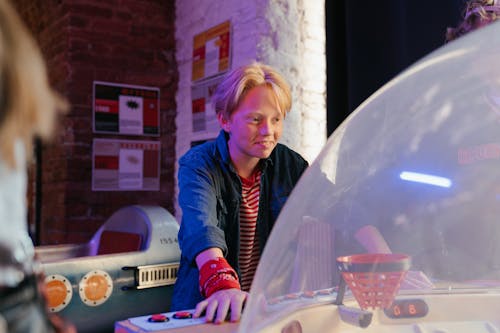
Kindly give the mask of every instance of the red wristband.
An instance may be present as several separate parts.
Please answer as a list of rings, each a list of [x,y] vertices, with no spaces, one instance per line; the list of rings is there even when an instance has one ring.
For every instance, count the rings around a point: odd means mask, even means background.
[[[237,289],[241,289],[240,285],[237,279],[235,279],[233,275],[225,273],[220,273],[222,274],[217,274],[215,279],[212,279],[207,282],[204,287],[204,293],[205,297],[210,297],[214,293],[220,290],[230,289],[234,288]]]
[[[236,272],[234,270],[227,262],[224,258],[221,257],[207,261],[200,269],[199,276],[200,292],[204,297],[208,297],[218,290],[229,289],[234,288],[241,289]]]

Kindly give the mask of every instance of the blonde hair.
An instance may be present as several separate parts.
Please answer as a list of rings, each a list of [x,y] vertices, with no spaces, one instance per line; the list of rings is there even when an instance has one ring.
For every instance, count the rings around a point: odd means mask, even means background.
[[[463,20],[456,28],[447,28],[446,37],[447,42],[454,40],[467,33],[478,28],[483,23],[490,23],[500,18],[500,0],[469,0],[467,3],[463,13]]]
[[[271,67],[258,62],[253,62],[251,64],[237,68],[228,73],[223,80],[218,86],[212,98],[213,105],[217,114],[222,113],[224,118],[228,119],[244,98],[250,89],[259,86],[267,86],[272,90],[276,98],[277,104],[284,117],[290,111],[292,103],[290,87],[281,74]]]
[[[50,88],[45,65],[40,51],[36,43],[16,12],[6,0],[0,0],[0,158],[9,166],[13,168],[22,166],[15,165],[14,148],[15,142],[20,140],[24,145],[29,155],[31,151],[33,136],[44,138],[50,137],[54,128],[57,112],[67,109],[66,102]]]

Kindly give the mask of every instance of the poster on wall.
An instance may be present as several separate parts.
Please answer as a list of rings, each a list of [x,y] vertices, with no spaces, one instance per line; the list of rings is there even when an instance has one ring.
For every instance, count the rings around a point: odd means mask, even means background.
[[[204,138],[204,139],[216,137],[220,129],[220,127],[216,115],[215,110],[211,102],[211,98],[217,86],[221,81],[223,77],[219,76],[193,85],[191,90],[192,110],[192,130],[194,136]]]
[[[93,88],[93,127],[94,133],[99,133],[152,136],[159,136],[160,131],[159,122],[159,99],[160,93],[159,88],[119,84],[98,81],[94,81]]]
[[[231,52],[231,44],[230,21],[226,21],[194,36],[193,47],[192,81],[196,81],[214,76],[225,72],[230,68]]]
[[[158,191],[160,188],[160,142],[156,141],[122,140],[108,139],[93,139],[93,146],[92,191]]]

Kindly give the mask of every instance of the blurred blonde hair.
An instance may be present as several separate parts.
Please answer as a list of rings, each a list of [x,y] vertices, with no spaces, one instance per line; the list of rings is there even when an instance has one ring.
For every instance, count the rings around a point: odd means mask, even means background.
[[[39,48],[15,10],[6,0],[0,0],[0,157],[10,168],[24,167],[15,165],[14,148],[15,142],[19,140],[24,144],[26,151],[30,156],[34,135],[43,138],[49,138],[53,131],[57,112],[67,110],[67,105],[63,98],[54,92],[49,85],[45,64]]]
[[[217,114],[222,113],[224,118],[228,119],[244,98],[250,89],[259,86],[267,86],[272,90],[276,98],[277,103],[284,117],[291,110],[292,101],[290,87],[281,74],[271,67],[258,62],[253,62],[251,64],[237,68],[228,73],[223,80],[218,86],[212,98],[213,105]]]
[[[447,28],[446,35],[446,41],[448,42],[454,40],[463,35],[483,25],[497,20],[500,16],[500,0],[471,0],[466,3],[463,14],[463,20],[456,28]]]

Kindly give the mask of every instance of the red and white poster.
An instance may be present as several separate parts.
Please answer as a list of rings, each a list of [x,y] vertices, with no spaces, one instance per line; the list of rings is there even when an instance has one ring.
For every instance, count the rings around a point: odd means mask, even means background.
[[[193,45],[192,81],[195,81],[221,74],[229,69],[231,60],[231,42],[230,21],[226,21],[220,24],[198,34],[194,36]]]
[[[223,76],[219,76],[194,84],[191,89],[192,109],[192,128],[193,134],[199,139],[207,139],[216,137],[220,130],[220,126],[217,119],[215,110],[211,102],[212,96],[217,86],[222,80]]]
[[[158,191],[160,187],[160,142],[154,141],[118,140],[112,139],[93,139],[93,154],[92,191]]]
[[[98,81],[94,81],[93,92],[93,127],[95,133],[121,134],[130,135],[159,136],[160,131],[159,120],[159,100],[160,92],[158,88],[119,84]]]

